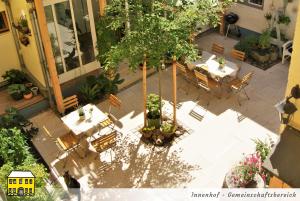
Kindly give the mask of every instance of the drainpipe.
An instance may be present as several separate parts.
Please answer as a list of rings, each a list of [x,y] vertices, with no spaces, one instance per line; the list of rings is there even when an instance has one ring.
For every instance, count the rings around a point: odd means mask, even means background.
[[[11,6],[9,1],[4,1],[4,3],[5,3],[8,16],[8,17],[11,27],[12,34],[13,36],[16,49],[16,50],[18,57],[20,63],[21,69],[25,69],[26,68],[25,65],[23,57],[20,51],[21,48],[19,42],[18,42],[19,40],[16,30],[12,25],[13,21],[14,22]]]
[[[32,27],[33,31],[36,41],[37,48],[39,56],[40,63],[42,67],[42,71],[44,79],[45,79],[46,87],[48,94],[50,106],[51,108],[55,107],[54,102],[52,96],[48,74],[47,67],[47,65],[43,49],[43,46],[41,41],[40,32],[38,26],[36,14],[36,12],[34,8],[29,12],[30,14],[30,18],[32,23]]]

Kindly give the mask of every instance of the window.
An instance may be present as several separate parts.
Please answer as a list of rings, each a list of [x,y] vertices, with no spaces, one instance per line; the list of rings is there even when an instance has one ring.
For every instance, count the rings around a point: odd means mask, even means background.
[[[262,9],[264,4],[264,0],[239,0],[238,2],[242,4],[244,4],[255,8],[259,8]]]
[[[248,3],[251,4],[255,5],[256,6],[263,6],[263,0],[248,0]]]
[[[13,180],[11,179],[9,179],[9,184],[12,184],[13,182]]]
[[[16,179],[13,179],[13,184],[16,184]]]
[[[29,179],[29,183],[32,184],[32,179]]]
[[[13,188],[13,193],[16,193],[16,188]]]
[[[31,195],[32,192],[32,188],[29,188],[29,192]]]
[[[0,33],[2,33],[8,31],[9,31],[8,25],[8,21],[7,20],[5,11],[1,11],[0,14]]]
[[[25,192],[27,195],[28,192],[28,188],[25,188]]]
[[[28,184],[28,179],[25,179],[25,184]]]
[[[22,179],[19,179],[19,184],[22,184]]]

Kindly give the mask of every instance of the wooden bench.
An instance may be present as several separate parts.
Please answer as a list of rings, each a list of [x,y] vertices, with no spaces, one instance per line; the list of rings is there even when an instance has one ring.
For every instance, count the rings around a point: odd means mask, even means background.
[[[212,45],[212,50],[211,48],[212,52],[213,52],[223,55],[224,53],[225,48],[221,45],[214,43]]]

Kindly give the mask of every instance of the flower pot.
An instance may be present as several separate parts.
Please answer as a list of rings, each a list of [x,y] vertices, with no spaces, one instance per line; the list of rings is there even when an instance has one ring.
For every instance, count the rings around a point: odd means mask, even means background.
[[[24,84],[26,86],[24,87],[31,88],[33,85],[33,83],[29,82]]]
[[[85,120],[85,115],[79,115],[79,120],[81,121]]]
[[[31,91],[25,94],[25,92],[23,96],[24,98],[24,99],[28,100],[32,98],[33,97],[33,93]]]
[[[17,101],[23,99],[23,94],[21,93],[16,93],[18,92],[10,94],[13,99]]]
[[[38,95],[38,89],[39,91],[38,87],[33,87],[29,89],[32,91],[32,92],[34,96]]]

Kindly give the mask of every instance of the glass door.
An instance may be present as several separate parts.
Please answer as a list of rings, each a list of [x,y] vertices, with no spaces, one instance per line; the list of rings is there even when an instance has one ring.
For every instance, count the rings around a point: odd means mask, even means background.
[[[57,71],[59,75],[60,82],[63,83],[84,74],[99,68],[100,64],[96,60],[96,35],[92,4],[91,0],[43,0],[49,34],[52,47],[53,54],[55,58]]]

